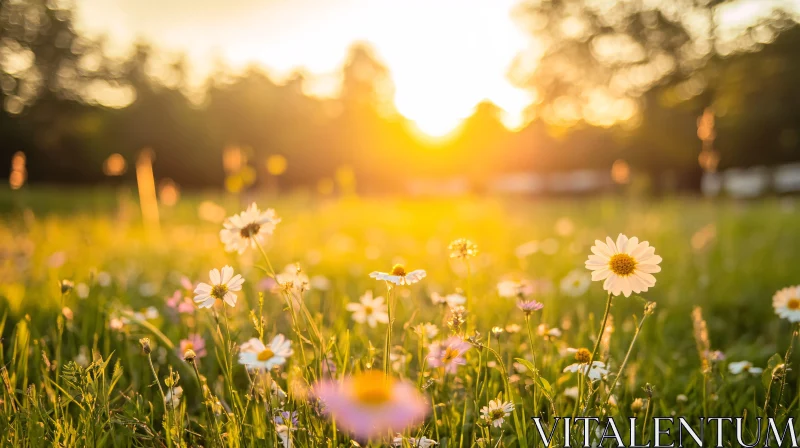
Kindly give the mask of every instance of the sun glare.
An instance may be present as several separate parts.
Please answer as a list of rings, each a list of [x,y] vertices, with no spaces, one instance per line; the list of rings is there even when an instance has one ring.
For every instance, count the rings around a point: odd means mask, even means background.
[[[335,96],[340,86],[334,80],[351,44],[356,41],[365,41],[374,46],[377,55],[388,68],[395,85],[395,102],[398,112],[413,122],[425,135],[441,138],[456,129],[481,101],[490,100],[505,112],[501,118],[507,127],[514,129],[524,124],[523,111],[531,102],[530,93],[512,86],[506,75],[513,58],[530,43],[530,38],[514,24],[511,14],[517,0],[494,0],[490,2],[478,0],[410,0],[400,3],[387,0],[351,0],[336,2],[324,2],[320,0],[300,0],[295,4],[253,4],[245,8],[230,8],[221,15],[210,15],[216,7],[208,5],[189,23],[177,16],[173,25],[163,28],[131,20],[134,15],[104,7],[99,0],[80,0],[80,25],[93,33],[105,33],[123,49],[138,36],[144,36],[162,47],[187,52],[194,68],[193,78],[199,83],[213,68],[213,59],[218,58],[235,69],[242,69],[254,62],[262,63],[279,81],[301,67],[308,72],[310,93],[320,96]],[[124,9],[137,10],[152,6],[153,0],[143,0],[140,4],[129,2]]]

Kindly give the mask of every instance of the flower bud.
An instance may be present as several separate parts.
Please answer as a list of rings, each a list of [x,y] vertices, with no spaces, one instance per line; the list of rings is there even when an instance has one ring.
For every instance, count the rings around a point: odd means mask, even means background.
[[[144,353],[149,355],[152,351],[149,338],[144,337],[146,338],[141,338],[139,341],[142,346],[143,350]]]

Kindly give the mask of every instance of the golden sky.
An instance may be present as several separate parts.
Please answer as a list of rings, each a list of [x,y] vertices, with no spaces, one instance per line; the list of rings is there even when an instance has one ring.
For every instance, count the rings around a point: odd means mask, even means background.
[[[106,34],[113,52],[125,53],[136,38],[146,39],[160,49],[188,55],[194,79],[198,81],[210,71],[217,59],[236,70],[254,62],[265,66],[277,81],[301,66],[311,75],[310,93],[325,96],[335,95],[338,87],[336,75],[350,45],[355,41],[369,41],[376,49],[378,55],[389,68],[396,87],[395,101],[399,112],[416,123],[424,133],[441,136],[452,130],[484,99],[491,100],[505,111],[503,120],[511,129],[522,124],[522,111],[531,101],[530,93],[514,87],[507,79],[507,71],[515,55],[536,45],[513,21],[511,13],[518,0],[142,0],[77,0],[79,29],[93,35]],[[774,4],[793,3],[800,8],[800,0],[742,0],[721,14],[724,21],[734,24],[748,21]]]

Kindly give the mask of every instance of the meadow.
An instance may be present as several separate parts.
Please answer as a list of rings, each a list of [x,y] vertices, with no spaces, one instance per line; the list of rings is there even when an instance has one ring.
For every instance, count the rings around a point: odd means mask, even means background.
[[[190,194],[171,207],[161,206],[159,227],[143,225],[136,196],[127,190],[56,191],[35,189],[0,193],[0,355],[3,361],[0,430],[3,446],[285,446],[308,447],[394,446],[487,447],[543,446],[530,417],[578,416],[621,417],[684,416],[691,419],[712,416],[746,417],[748,441],[756,437],[755,417],[797,417],[800,386],[792,322],[775,314],[772,297],[783,288],[800,283],[800,209],[794,197],[739,201],[680,198],[615,197],[570,199],[429,199],[276,197]],[[644,292],[611,297],[585,267],[596,241],[617,240],[620,233],[648,242],[662,259],[655,284]],[[242,253],[227,251],[219,233],[226,219],[246,210],[254,201],[261,211],[274,209],[274,230],[253,228],[233,235],[245,240]],[[408,285],[386,282],[406,274]]]

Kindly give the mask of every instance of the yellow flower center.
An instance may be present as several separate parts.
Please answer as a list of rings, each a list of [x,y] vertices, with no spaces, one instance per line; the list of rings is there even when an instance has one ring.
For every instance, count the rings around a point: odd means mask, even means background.
[[[405,276],[406,272],[404,266],[400,264],[396,264],[392,269],[391,274],[397,276]]]
[[[262,362],[267,361],[273,357],[274,357],[275,353],[269,348],[265,348],[264,350],[260,352],[257,356],[257,359]]]
[[[374,310],[375,309],[371,306],[367,305],[364,306],[364,311],[366,315],[370,315],[373,314]]]
[[[227,292],[228,292],[228,288],[226,284],[222,284],[218,285],[214,285],[211,290],[211,296],[219,300],[222,300]]]
[[[584,364],[588,363],[591,359],[592,354],[591,353],[587,348],[580,348],[575,354],[575,358],[579,363]]]
[[[367,371],[353,378],[353,388],[352,395],[355,400],[361,404],[373,406],[380,405],[391,401],[393,394],[393,380],[380,372],[374,371]]]
[[[637,264],[634,258],[629,255],[624,253],[612,255],[609,261],[609,267],[613,273],[619,276],[627,276],[633,273]]]
[[[442,361],[445,363],[448,363],[452,361],[458,357],[460,353],[459,351],[450,347],[446,348]]]
[[[246,226],[240,230],[241,237],[246,238],[250,238],[253,236],[257,235],[260,229],[260,224],[255,223],[251,223]]]
[[[183,351],[189,350],[193,350],[194,348],[194,346],[192,342],[186,342],[185,345],[185,350]]]
[[[796,310],[800,309],[800,299],[796,298],[792,298],[788,300],[787,304],[787,308],[791,310]]]

